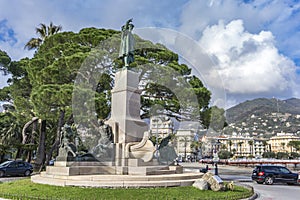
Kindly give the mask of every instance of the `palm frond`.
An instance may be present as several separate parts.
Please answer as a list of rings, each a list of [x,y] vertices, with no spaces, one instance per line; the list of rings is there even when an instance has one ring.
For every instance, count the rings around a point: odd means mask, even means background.
[[[42,23],[38,25],[40,26],[35,28],[36,32],[39,36],[39,38],[31,38],[31,40],[25,45],[24,49],[26,49],[30,50],[39,48],[39,46],[43,43],[46,38],[62,30],[62,26],[59,25],[59,26],[54,25],[51,21],[49,26],[47,26],[44,24]]]
[[[24,48],[24,49],[33,50],[31,49],[36,49],[41,45],[42,41],[40,38],[31,38],[26,44]]]
[[[50,25],[47,27],[48,31],[48,36],[54,35],[56,33],[62,30],[62,26],[61,25],[57,26],[52,24],[54,23],[50,22]]]
[[[39,26],[41,26],[36,28],[36,32],[40,37],[43,41],[47,36],[48,35],[47,30],[47,26],[46,25],[41,23]]]

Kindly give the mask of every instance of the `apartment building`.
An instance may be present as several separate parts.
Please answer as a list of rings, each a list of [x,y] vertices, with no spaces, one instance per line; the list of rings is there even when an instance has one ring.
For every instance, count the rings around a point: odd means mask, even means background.
[[[290,141],[300,140],[300,137],[299,137],[292,133],[286,133],[280,132],[282,133],[277,133],[276,136],[271,137],[268,142],[269,145],[271,149],[271,151],[276,152],[274,153],[281,152],[286,152],[290,153],[295,151],[296,150],[289,146],[288,145]]]
[[[157,116],[152,116],[150,119],[150,128],[151,134],[155,136],[158,135],[158,138],[163,138],[174,132],[174,125],[171,119],[165,115],[159,115]]]

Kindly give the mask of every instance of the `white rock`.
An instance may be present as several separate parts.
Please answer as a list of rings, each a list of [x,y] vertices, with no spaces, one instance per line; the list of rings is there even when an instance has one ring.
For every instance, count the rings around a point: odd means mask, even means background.
[[[196,180],[193,185],[193,187],[197,188],[201,190],[208,190],[209,186],[208,188],[208,182],[205,180],[201,178],[201,179]]]

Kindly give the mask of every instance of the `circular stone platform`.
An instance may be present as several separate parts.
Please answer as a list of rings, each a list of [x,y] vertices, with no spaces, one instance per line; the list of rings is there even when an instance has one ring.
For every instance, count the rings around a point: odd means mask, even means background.
[[[169,187],[188,186],[193,185],[194,181],[202,177],[203,173],[188,173],[176,174],[154,175],[148,175],[144,176],[134,175],[78,175],[74,176],[54,175],[50,175],[44,172],[40,173],[42,174],[35,175],[31,177],[31,180],[36,183],[53,185],[62,186],[73,186],[96,187],[103,187],[114,188],[121,187],[125,188],[132,187]]]

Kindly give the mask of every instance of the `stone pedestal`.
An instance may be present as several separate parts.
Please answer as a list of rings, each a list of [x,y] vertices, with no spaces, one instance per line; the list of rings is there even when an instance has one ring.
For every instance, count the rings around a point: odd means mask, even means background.
[[[70,162],[76,161],[74,160],[75,158],[71,156],[57,156],[56,159],[56,163],[57,161],[65,163]]]
[[[144,132],[148,130],[148,124],[141,120],[140,115],[140,110],[141,104],[140,93],[142,93],[138,90],[139,78],[139,74],[130,70],[124,69],[117,72],[115,78],[115,85],[111,93],[112,93],[111,118],[106,122],[112,127],[114,134],[114,142],[123,144],[131,142],[138,142],[142,139]]]
[[[139,82],[139,74],[130,70],[124,69],[117,72],[115,76],[115,85],[111,92],[112,94],[111,117],[106,123],[111,126],[114,134],[114,143],[116,144],[115,159],[116,166],[121,166],[125,167],[128,166],[127,159],[125,155],[125,150],[126,144],[134,142],[140,142],[142,139],[145,131],[148,131],[148,124],[143,121],[140,117],[141,97],[140,98],[141,92],[138,88]],[[127,168],[119,168],[121,174],[127,174]]]

